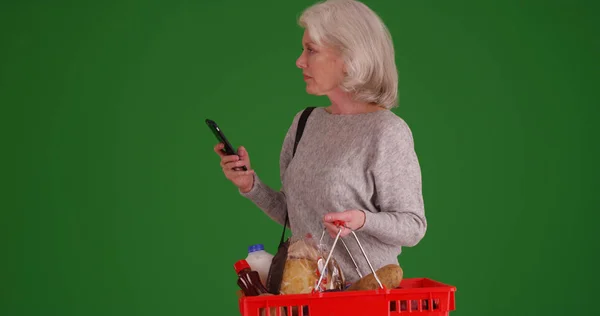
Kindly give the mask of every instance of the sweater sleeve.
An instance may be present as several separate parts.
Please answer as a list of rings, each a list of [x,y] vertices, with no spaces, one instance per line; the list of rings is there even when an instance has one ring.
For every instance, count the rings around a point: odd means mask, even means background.
[[[249,199],[267,215],[279,224],[284,225],[287,208],[287,203],[283,181],[285,171],[292,159],[295,134],[297,124],[299,119],[300,112],[294,118],[290,127],[284,139],[280,156],[280,171],[281,189],[277,191],[271,188],[262,181],[255,171],[254,176],[254,183],[252,189],[248,192],[244,193],[239,191],[241,195]]]
[[[365,223],[359,231],[369,234],[377,238],[382,242],[393,245],[413,247],[424,237],[428,225],[425,217],[422,193],[422,183],[420,166],[414,148],[412,133],[404,121],[400,120],[383,130],[382,135],[378,138],[376,150],[373,154],[370,174],[375,187],[373,195],[373,200],[378,212],[365,211]]]

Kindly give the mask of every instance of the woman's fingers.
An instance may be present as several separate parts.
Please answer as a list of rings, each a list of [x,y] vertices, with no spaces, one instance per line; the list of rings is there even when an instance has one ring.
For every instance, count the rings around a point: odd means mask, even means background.
[[[244,167],[245,165],[247,169],[250,169],[250,159],[247,151],[245,147],[244,146],[240,146],[238,150],[238,155],[240,160],[244,162]]]
[[[337,235],[339,231],[340,227],[337,226],[333,224],[328,222],[324,222],[325,228],[326,226],[327,231],[331,238],[335,238]],[[350,232],[351,231],[344,227],[341,227],[342,228],[342,232],[340,235],[340,237],[344,237],[350,233]]]
[[[224,144],[222,143],[218,143],[218,144],[214,146],[214,151],[221,157],[227,156],[226,155],[226,153],[221,150],[224,148]]]
[[[226,155],[228,156],[223,156],[222,155],[220,164],[222,168],[225,168],[227,163],[235,162],[240,160],[238,156],[236,155]]]
[[[335,238],[336,234],[337,234],[337,230],[335,226],[329,223],[325,222],[324,224],[330,237]]]
[[[247,151],[245,147],[244,146],[240,146],[238,150],[238,154],[241,160],[248,160],[249,162],[249,156]]]
[[[253,169],[244,171],[245,170],[239,169],[240,170],[228,169],[224,169],[225,174],[227,178],[233,181],[235,181],[237,178],[246,176],[251,175],[255,172],[254,171]]]
[[[233,169],[237,167],[241,167],[245,165],[246,165],[246,163],[245,161],[237,160],[238,161],[235,160],[223,163],[222,162],[222,167],[225,169]]]

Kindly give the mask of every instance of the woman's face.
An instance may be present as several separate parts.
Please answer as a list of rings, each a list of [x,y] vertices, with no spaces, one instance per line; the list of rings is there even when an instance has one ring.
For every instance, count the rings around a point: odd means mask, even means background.
[[[315,95],[326,95],[330,93],[338,87],[344,77],[344,63],[341,54],[333,48],[325,46],[316,45],[311,39],[307,30],[305,30],[302,40],[303,52],[297,60],[296,64],[303,72],[307,93]]]

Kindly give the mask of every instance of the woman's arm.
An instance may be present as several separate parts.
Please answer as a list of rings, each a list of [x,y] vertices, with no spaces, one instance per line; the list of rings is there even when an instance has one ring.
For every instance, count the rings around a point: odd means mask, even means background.
[[[379,141],[370,172],[375,185],[373,200],[379,212],[373,212],[365,211],[365,221],[363,227],[358,230],[376,237],[381,241],[388,244],[413,247],[424,237],[428,225],[425,217],[422,193],[422,183],[420,166],[414,148],[412,133],[404,121],[399,120],[393,124],[385,128]]]
[[[248,198],[273,220],[282,225],[285,220],[285,215],[287,211],[287,207],[285,194],[283,188],[279,191],[274,190],[260,180],[256,173],[254,175],[254,183],[252,189],[248,192],[245,193],[240,190],[240,194]]]

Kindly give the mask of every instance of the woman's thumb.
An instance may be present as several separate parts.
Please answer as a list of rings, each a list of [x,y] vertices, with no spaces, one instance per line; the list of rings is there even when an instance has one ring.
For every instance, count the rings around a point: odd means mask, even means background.
[[[240,160],[243,160],[248,158],[248,153],[244,146],[240,146],[238,151],[238,155],[240,158]]]

